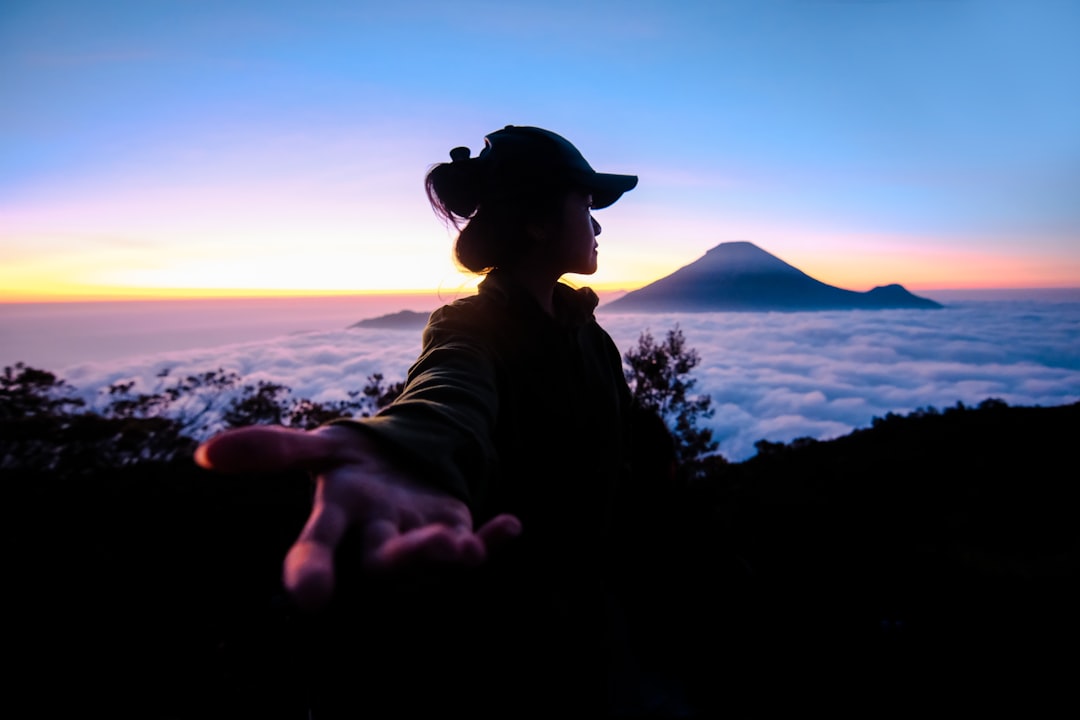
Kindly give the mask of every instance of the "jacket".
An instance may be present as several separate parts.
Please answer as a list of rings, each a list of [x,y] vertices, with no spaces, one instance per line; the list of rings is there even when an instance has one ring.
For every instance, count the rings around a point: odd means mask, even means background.
[[[496,272],[482,281],[477,294],[434,311],[424,332],[422,351],[408,373],[404,391],[397,400],[374,417],[358,421],[411,464],[428,481],[467,502],[478,525],[498,513],[512,512],[537,534],[587,532],[592,536],[607,531],[615,491],[629,471],[627,441],[630,396],[617,347],[593,316],[599,299],[591,289],[556,285],[553,318],[543,311],[529,294]]]
[[[621,627],[614,627],[612,576],[627,565],[615,559],[626,546],[614,531],[628,526],[618,490],[630,480],[631,456],[641,454],[630,435],[638,425],[617,346],[595,320],[596,293],[559,284],[554,291],[554,318],[545,313],[527,292],[496,271],[483,280],[477,293],[434,311],[425,329],[421,354],[409,370],[403,393],[374,417],[350,421],[375,436],[423,479],[467,502],[477,526],[499,513],[513,513],[522,520],[523,533],[475,573],[454,575],[415,591],[392,592],[387,600],[375,603],[381,585],[363,583],[350,605],[360,627],[353,636],[337,629],[337,642],[350,649],[357,643],[381,649],[375,656],[392,658],[400,646],[454,648],[455,664],[424,675],[421,686],[443,690],[423,695],[399,691],[402,679],[385,665],[335,668],[347,699],[354,677],[369,677],[368,689],[411,698],[420,706],[456,694],[463,707],[504,709],[522,702],[552,711],[605,705],[608,673],[619,662]],[[364,617],[395,617],[376,636]],[[400,642],[406,632],[414,644]]]

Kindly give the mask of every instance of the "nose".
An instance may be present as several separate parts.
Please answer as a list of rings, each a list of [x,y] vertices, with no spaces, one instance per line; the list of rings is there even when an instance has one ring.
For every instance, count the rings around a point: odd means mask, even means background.
[[[594,236],[600,236],[602,228],[601,227],[594,217],[590,216],[593,228]]]

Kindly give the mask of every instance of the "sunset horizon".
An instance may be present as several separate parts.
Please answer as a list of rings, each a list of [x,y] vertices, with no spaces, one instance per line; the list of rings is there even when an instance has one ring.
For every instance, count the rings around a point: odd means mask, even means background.
[[[0,294],[0,304],[124,302],[182,301],[187,300],[254,300],[263,299],[377,297],[456,296],[474,292],[476,280],[471,283],[453,287],[427,288],[364,289],[354,288],[326,289],[224,288],[156,288],[149,290],[142,288],[92,288],[79,291],[33,294]],[[1080,281],[1076,284],[985,284],[919,285],[900,282],[861,286],[855,292],[861,292],[886,284],[897,284],[914,293],[952,292],[1039,291],[1069,291],[1080,290]],[[589,287],[601,295],[616,295],[633,291],[649,285],[651,281],[635,285],[613,283],[600,285],[571,278],[573,287]],[[852,287],[826,283],[850,291]]]
[[[1068,3],[956,2],[724,2],[670,6],[645,1],[492,5],[467,0],[450,6],[419,0],[391,4],[329,0],[308,6],[116,2],[103,12],[72,0],[17,4],[0,11],[0,66],[5,102],[0,131],[0,303],[457,291],[476,281],[457,272],[452,259],[454,228],[441,226],[424,196],[424,175],[456,146],[481,151],[485,135],[508,124],[537,125],[567,137],[597,171],[637,175],[640,183],[612,207],[598,210],[599,271],[573,281],[607,292],[638,289],[692,262],[721,242],[749,241],[824,283],[859,292],[894,282],[914,292],[943,288],[1080,287],[1080,96],[1064,91],[1080,73],[1080,5]]]
[[[32,277],[0,288],[0,303],[127,301],[311,297],[326,297],[460,294],[472,292],[484,276],[453,270],[444,283],[431,287],[345,287],[274,285],[239,287],[217,286],[186,286],[94,285],[48,281],[37,284]],[[782,257],[777,257],[817,280],[835,287],[862,292],[883,285],[898,284],[913,292],[976,290],[1035,290],[1080,288],[1080,279],[1071,282],[1068,275],[1059,274],[1057,282],[1050,271],[1038,268],[1036,262],[1028,262],[1027,272],[1015,274],[1025,263],[1017,258],[985,256],[967,259],[964,265],[967,271],[1014,272],[1012,282],[978,276],[964,277],[952,272],[948,263],[923,270],[888,253],[877,253],[871,248],[862,249],[865,257],[874,258],[878,266],[874,271],[860,272],[857,258],[848,257],[841,260],[816,257],[811,249],[806,263],[822,272],[816,274]],[[712,248],[706,248],[697,255],[664,268],[663,274],[624,281],[610,279],[610,273],[599,272],[593,276],[575,275],[562,278],[574,286],[587,286],[603,294],[616,294],[640,289],[697,260]],[[956,264],[964,259],[943,247],[941,253]],[[906,271],[914,280],[888,275]]]

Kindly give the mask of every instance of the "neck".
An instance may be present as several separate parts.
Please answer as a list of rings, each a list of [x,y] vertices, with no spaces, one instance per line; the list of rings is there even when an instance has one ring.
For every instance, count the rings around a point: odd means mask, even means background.
[[[537,302],[542,309],[550,316],[554,316],[553,300],[555,287],[560,276],[519,267],[519,268],[506,271],[507,275],[513,279],[518,285],[526,290]]]

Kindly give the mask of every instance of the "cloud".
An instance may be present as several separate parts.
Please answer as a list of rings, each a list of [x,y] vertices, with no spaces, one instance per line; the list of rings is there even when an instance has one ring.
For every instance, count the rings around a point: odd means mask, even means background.
[[[939,311],[915,311],[668,315],[652,317],[647,326],[658,339],[678,322],[690,347],[697,349],[702,361],[695,371],[698,392],[712,396],[716,414],[708,423],[720,441],[720,453],[738,462],[755,454],[753,444],[760,439],[786,442],[801,436],[825,439],[841,436],[891,412],[904,414],[922,407],[946,408],[961,402],[974,405],[991,396],[1013,405],[1057,405],[1080,400],[1080,304],[961,303]],[[623,351],[634,346],[642,328],[642,316],[612,316],[602,319]]]
[[[640,334],[647,329],[658,341],[677,325],[702,360],[693,373],[697,392],[712,396],[715,413],[705,424],[714,430],[721,454],[735,462],[754,456],[756,441],[787,442],[802,436],[828,440],[870,425],[874,418],[933,406],[941,410],[961,402],[972,406],[992,396],[1013,405],[1058,405],[1080,401],[1080,303],[970,302],[953,304],[941,311],[870,311],[803,313],[730,313],[635,315],[604,314],[599,318],[623,352],[636,346]],[[291,386],[295,396],[324,401],[346,398],[349,391],[362,389],[368,376],[380,371],[388,382],[402,379],[420,348],[419,332],[357,329],[297,333],[268,340],[132,359],[122,364],[86,364],[70,368],[61,375],[88,396],[118,380],[135,379],[146,392],[164,381],[156,375],[168,368],[172,377],[221,368],[242,374],[245,384],[265,380]]]

